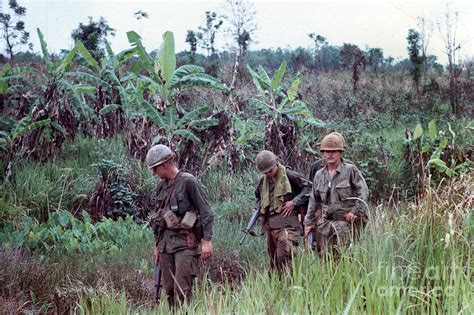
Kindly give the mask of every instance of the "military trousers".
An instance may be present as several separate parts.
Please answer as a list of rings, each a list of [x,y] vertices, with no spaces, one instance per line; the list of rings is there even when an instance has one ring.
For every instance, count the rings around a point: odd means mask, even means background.
[[[358,238],[362,225],[360,221],[353,223],[341,220],[328,220],[319,218],[314,231],[314,238],[316,241],[318,251],[321,255],[325,255],[328,252],[332,252],[333,256],[337,258],[340,256],[341,247],[349,246],[352,241]]]
[[[285,227],[287,228],[271,229],[266,232],[267,240],[267,250],[270,260],[270,267],[277,270],[280,274],[284,271],[284,267],[290,265],[295,248],[298,244],[298,240],[300,236],[300,232],[295,228],[289,227]]]
[[[162,276],[161,280],[163,289],[167,297],[170,307],[175,306],[184,302],[190,302],[192,299],[192,287],[193,281],[197,274],[198,270],[198,255],[195,250],[184,249],[173,253],[161,252],[159,259],[162,270]]]

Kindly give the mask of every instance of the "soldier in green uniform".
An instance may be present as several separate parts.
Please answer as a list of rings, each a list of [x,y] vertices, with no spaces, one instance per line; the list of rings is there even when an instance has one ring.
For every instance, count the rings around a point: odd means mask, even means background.
[[[152,218],[152,226],[155,236],[154,254],[156,262],[161,264],[162,275],[161,284],[171,307],[192,299],[192,284],[197,272],[199,254],[204,261],[212,255],[212,230],[214,214],[209,204],[204,186],[192,175],[179,170],[174,161],[174,154],[166,145],[155,145],[147,153],[146,162],[150,170],[161,179],[157,187],[157,200],[158,210]]]
[[[256,166],[258,171],[263,174],[259,181],[256,191],[257,204],[260,204],[260,214],[263,218],[263,229],[267,237],[267,249],[270,260],[270,266],[281,274],[285,266],[291,264],[292,254],[301,236],[301,226],[298,219],[298,215],[301,209],[305,207],[309,198],[310,189],[311,183],[298,173],[288,169],[277,161],[276,156],[270,151],[264,150],[259,153],[256,158]]]
[[[350,244],[351,238],[355,238],[368,219],[367,210],[368,187],[361,173],[355,165],[342,158],[344,150],[344,142],[340,134],[332,133],[323,138],[320,149],[324,156],[325,166],[318,170],[314,176],[313,185],[307,212],[304,222],[305,226],[305,236],[314,231],[317,246],[321,253],[331,250],[337,257],[339,254],[338,247]]]

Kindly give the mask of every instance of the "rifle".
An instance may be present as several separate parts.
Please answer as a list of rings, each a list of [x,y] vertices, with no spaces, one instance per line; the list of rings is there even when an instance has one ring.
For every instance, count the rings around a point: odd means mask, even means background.
[[[153,285],[152,300],[155,305],[159,304],[160,297],[161,279],[161,266],[159,262],[155,267],[154,280]]]
[[[246,228],[241,231],[245,234],[244,235],[239,244],[240,245],[242,245],[245,240],[248,234],[249,235],[253,236],[257,236],[257,234],[253,231],[252,230],[256,222],[259,217],[260,213],[260,204],[258,204],[255,208],[251,218]]]

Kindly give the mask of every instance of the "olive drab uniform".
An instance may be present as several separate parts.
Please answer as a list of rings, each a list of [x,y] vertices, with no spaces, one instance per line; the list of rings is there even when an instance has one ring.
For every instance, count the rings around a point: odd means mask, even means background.
[[[263,219],[263,230],[267,237],[267,249],[270,260],[270,265],[272,269],[277,269],[281,274],[283,267],[291,262],[292,254],[294,247],[298,245],[299,238],[301,237],[301,226],[297,216],[306,206],[309,199],[310,189],[311,183],[301,175],[291,170],[286,169],[283,165],[279,164],[279,169],[274,181],[266,179],[266,174],[260,178],[257,188],[255,192],[258,203],[262,205],[260,214]],[[295,208],[289,216],[285,217],[281,216],[281,205],[288,201],[293,201]],[[284,182],[288,184],[286,189],[281,188],[285,186]]]
[[[315,225],[314,236],[317,242],[318,250],[322,253],[328,250],[332,250],[334,254],[339,255],[338,246],[350,244],[351,237],[357,237],[360,230],[368,220],[366,203],[368,198],[368,188],[364,178],[356,166],[346,160],[342,160],[337,169],[333,179],[330,178],[327,168],[324,167],[315,174],[313,181],[313,185],[307,212],[304,223],[306,225]],[[346,221],[344,217],[349,211],[360,217],[353,223]]]
[[[214,214],[209,204],[205,190],[201,183],[191,174],[180,171],[172,183],[165,180],[160,181],[157,188],[157,203],[160,207],[153,227],[157,246],[159,253],[159,260],[162,270],[162,276],[161,283],[170,305],[174,305],[178,302],[190,301],[192,297],[192,283],[197,273],[199,253],[198,249],[201,239],[211,240]]]

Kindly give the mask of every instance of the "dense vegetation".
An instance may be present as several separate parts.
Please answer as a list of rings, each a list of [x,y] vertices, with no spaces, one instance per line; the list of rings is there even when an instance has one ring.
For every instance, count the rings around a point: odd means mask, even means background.
[[[313,34],[318,49],[245,51],[245,67],[236,63],[239,53],[221,52],[204,56],[191,52],[175,53],[173,33],[165,32],[160,49],[149,53],[136,32],[127,33],[131,48],[115,54],[105,40],[100,54],[78,40],[72,49],[59,56],[51,56],[42,33],[38,30],[43,57],[20,54],[2,65],[0,76],[0,144],[1,160],[0,213],[0,313],[46,312],[123,313],[153,313],[150,301],[152,282],[152,235],[146,219],[154,209],[155,180],[143,164],[144,155],[153,143],[165,143],[178,152],[178,166],[197,175],[209,190],[209,196],[216,214],[213,258],[203,264],[195,289],[195,301],[181,310],[185,313],[421,313],[473,313],[472,285],[473,187],[472,174],[474,87],[472,63],[457,67],[454,90],[451,75],[432,59],[414,81],[412,63],[385,59],[380,49],[363,51],[351,43],[337,48]],[[359,165],[371,190],[371,222],[358,243],[345,250],[339,262],[329,257],[320,258],[301,249],[297,253],[292,273],[281,280],[267,269],[264,240],[256,237],[239,248],[240,230],[250,215],[257,175],[252,161],[261,148],[275,151],[283,163],[307,175],[311,163],[319,157],[318,142],[333,129],[343,134],[348,148],[344,155]],[[167,305],[163,302],[157,311],[166,313]],[[410,41],[416,41],[416,32],[411,32]]]

